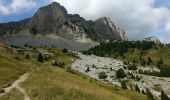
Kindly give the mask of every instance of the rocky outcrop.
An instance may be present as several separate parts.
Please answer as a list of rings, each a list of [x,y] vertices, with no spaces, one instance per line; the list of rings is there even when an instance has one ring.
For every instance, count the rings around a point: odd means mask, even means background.
[[[47,33],[53,32],[55,28],[57,28],[62,25],[63,25],[63,24],[67,19],[68,16],[66,15],[68,15],[66,10],[62,5],[61,7],[58,3],[54,2],[56,3],[53,3],[47,6],[43,7],[42,7],[39,9],[38,10],[30,20],[30,21],[27,23],[26,28],[29,28],[32,33],[38,33],[49,32]]]
[[[153,37],[148,37],[143,40],[146,41],[153,42],[157,44],[161,43],[159,39],[159,38],[152,36]]]
[[[112,22],[110,18],[102,17],[104,18],[101,18],[95,21],[94,29],[97,33],[97,37],[95,38],[102,40],[126,40],[125,31],[117,26]]]
[[[34,15],[32,18],[18,22],[2,24],[0,24],[0,34],[3,35],[8,33],[13,34],[22,33],[19,31],[28,30],[32,34],[54,34],[58,36],[60,36],[67,39],[71,39],[75,40],[80,41],[80,40],[87,41],[91,40],[101,42],[101,41],[112,40],[126,40],[125,31],[116,25],[111,21],[111,19],[104,17],[99,19],[95,21],[87,21],[79,15],[77,14],[71,15],[73,14],[68,14],[65,8],[58,3],[54,2],[53,3],[39,9],[38,10]]]

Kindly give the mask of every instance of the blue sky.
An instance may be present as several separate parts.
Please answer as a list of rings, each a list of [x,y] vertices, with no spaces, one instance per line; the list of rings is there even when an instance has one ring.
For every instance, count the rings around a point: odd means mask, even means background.
[[[170,9],[170,0],[156,0],[154,6],[155,7],[166,7]]]
[[[142,39],[148,36],[156,36],[160,38],[162,42],[170,42],[170,0],[86,0],[83,4],[81,0],[0,0],[0,23],[12,21],[16,21],[27,18],[31,17],[36,12],[39,7],[46,5],[54,1],[58,2],[62,5],[65,6],[69,13],[73,13],[71,14],[77,13],[79,14],[86,19],[95,20],[100,17],[104,16],[109,17],[118,25],[126,30],[127,35],[129,39],[134,40]]]
[[[36,12],[39,7],[43,6],[48,4],[50,2],[47,0],[36,0],[36,5],[34,6],[31,5],[26,8],[30,8],[27,10],[25,10],[21,9],[23,10],[18,9],[18,12],[12,12],[8,14],[6,14],[0,13],[0,23],[13,21],[17,21],[23,19],[32,17],[35,12]],[[12,0],[2,0],[3,6],[7,6],[11,4],[12,2]]]

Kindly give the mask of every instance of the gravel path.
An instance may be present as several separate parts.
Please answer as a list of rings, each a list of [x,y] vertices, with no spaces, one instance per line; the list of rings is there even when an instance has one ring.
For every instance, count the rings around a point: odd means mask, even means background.
[[[8,93],[13,89],[16,88],[22,93],[23,93],[24,97],[24,100],[30,100],[30,98],[25,91],[25,89],[21,87],[20,86],[19,84],[25,81],[27,78],[29,74],[28,72],[27,74],[25,74],[21,76],[20,77],[19,79],[14,82],[13,83],[11,86],[4,88],[5,92],[5,93],[0,94],[0,96],[2,96]]]

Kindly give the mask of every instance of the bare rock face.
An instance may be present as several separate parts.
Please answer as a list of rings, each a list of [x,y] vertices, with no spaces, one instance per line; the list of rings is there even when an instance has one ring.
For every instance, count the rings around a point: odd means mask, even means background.
[[[161,43],[159,39],[159,38],[152,36],[153,37],[148,37],[143,40],[146,41],[153,42],[157,44]]]
[[[55,29],[56,28],[57,28],[63,24],[67,19],[67,14],[68,16],[66,9],[58,3],[54,2],[53,3],[47,6],[43,7],[40,8],[34,15],[31,19],[26,26],[26,28],[29,28],[32,33],[41,33],[45,32],[49,33],[54,31]]]
[[[94,30],[98,33],[96,38],[98,38],[103,41],[104,40],[126,40],[125,31],[117,26],[112,22],[110,18],[102,17],[104,18],[101,18],[95,21]]]
[[[22,21],[10,23],[0,24],[0,35],[9,34],[15,34],[22,33],[24,29],[25,30],[29,30],[30,34],[39,34],[37,35],[46,34],[54,34],[57,36],[64,37],[62,38],[70,39],[78,41],[82,40],[83,41],[91,41],[89,40],[100,42],[108,40],[127,40],[125,35],[125,31],[113,23],[110,18],[103,17],[95,21],[87,21],[79,15],[77,14],[68,14],[65,8],[58,3],[54,2],[53,3],[43,7],[39,8],[37,12],[35,13],[33,17]]]

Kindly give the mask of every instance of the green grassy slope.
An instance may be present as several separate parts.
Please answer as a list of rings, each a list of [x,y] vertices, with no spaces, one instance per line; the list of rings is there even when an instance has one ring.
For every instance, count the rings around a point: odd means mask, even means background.
[[[67,67],[74,61],[76,57],[71,53],[67,52],[68,53],[63,53],[62,50],[53,48],[44,48],[37,47],[37,49],[42,49],[54,54],[54,57],[48,61],[46,61],[42,63],[37,62],[36,57],[31,57],[31,59],[25,59],[25,55],[17,55],[17,54],[6,51],[0,51],[0,64],[0,88],[1,88],[10,84],[15,80],[21,75],[25,73],[31,72],[27,80],[23,83],[21,85],[26,91],[31,98],[33,100],[76,100],[74,99],[81,100],[134,100],[147,100],[147,96],[140,94],[136,92],[116,88],[108,84],[105,84],[101,82],[97,81],[81,74],[73,71],[74,73],[75,74],[68,72],[68,71]],[[13,90],[9,93],[0,98],[0,100],[19,100],[23,98],[23,96],[17,89]],[[60,68],[56,66],[51,66],[51,60],[56,59],[57,59],[65,63],[65,68]],[[12,51],[15,50],[13,47]],[[21,49],[23,48],[18,48]],[[16,94],[15,96],[13,95]]]
[[[168,47],[165,47],[157,49],[152,49],[148,50],[144,53],[145,54],[141,56],[143,60],[144,58],[146,62],[148,58],[149,57],[151,58],[153,62],[150,66],[156,66],[157,62],[160,58],[163,60],[164,64],[169,65],[170,67],[170,48]],[[125,55],[126,58],[124,59],[132,62],[134,61],[134,59],[139,63],[141,63],[140,56],[140,50],[136,49],[136,50],[133,51],[135,52],[127,52]],[[122,59],[121,57],[118,59]]]
[[[24,100],[24,97],[22,93],[20,93],[20,91],[16,89],[11,90],[9,93],[8,93],[5,95],[1,97],[0,96],[0,100]]]
[[[102,83],[94,80],[88,77],[83,76],[79,74],[71,74],[67,72],[63,69],[51,67],[49,65],[49,68],[44,68],[39,71],[32,74],[30,76],[27,81],[25,81],[22,85],[23,89],[24,87],[28,93],[31,97],[32,100],[78,100],[147,100],[147,97],[139,93],[126,90],[118,89],[112,87],[111,85]]]
[[[23,64],[19,61],[11,57],[4,54],[0,53],[0,89],[3,87],[5,87],[9,85],[15,80],[19,78],[19,76],[23,74],[27,71],[28,71],[28,68]]]

